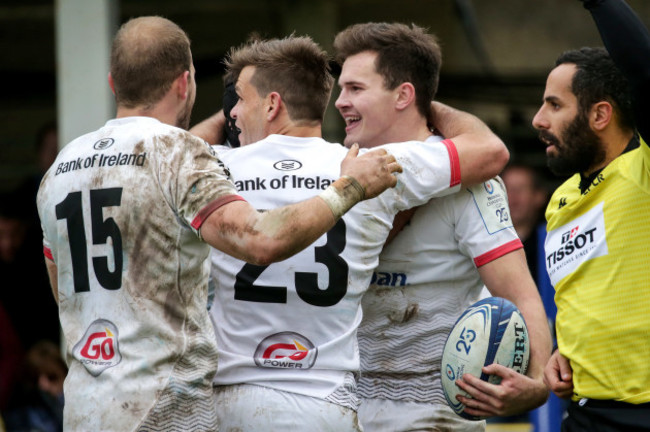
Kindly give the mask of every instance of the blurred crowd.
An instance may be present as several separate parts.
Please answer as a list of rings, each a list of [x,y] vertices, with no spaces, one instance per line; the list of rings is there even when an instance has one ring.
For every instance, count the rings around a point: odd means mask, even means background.
[[[62,430],[63,395],[63,382],[67,372],[67,367],[60,350],[60,330],[57,307],[52,294],[44,262],[41,230],[36,205],[36,195],[42,176],[54,161],[58,151],[57,131],[55,123],[43,125],[37,134],[35,145],[36,171],[25,178],[16,189],[1,194],[0,200],[0,340],[0,432],[3,427],[8,431],[31,431],[54,432]]]

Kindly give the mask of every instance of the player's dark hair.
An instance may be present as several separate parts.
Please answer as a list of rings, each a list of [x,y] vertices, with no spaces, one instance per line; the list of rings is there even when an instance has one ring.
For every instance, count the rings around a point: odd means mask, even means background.
[[[377,57],[375,67],[378,74],[383,77],[385,87],[390,91],[405,82],[410,82],[415,88],[417,109],[424,117],[428,117],[430,112],[430,104],[437,92],[440,71],[442,60],[441,50],[436,37],[428,32],[423,28],[413,24],[409,28],[406,24],[380,22],[382,23],[366,23],[352,25],[338,34],[335,39],[334,46],[337,61],[342,63],[350,56],[366,51],[377,52]]]
[[[254,40],[230,51],[225,63],[230,75],[237,77],[246,66],[255,66],[255,72],[251,80],[259,95],[263,97],[274,91],[280,94],[292,121],[299,122],[322,122],[334,82],[330,69],[328,55],[310,38],[305,36],[299,37],[293,35],[282,39]]]
[[[224,91],[222,100],[223,104],[223,111],[226,121],[225,127],[226,139],[231,147],[240,147],[239,135],[241,131],[236,127],[236,120],[231,117],[231,111],[237,103],[238,99],[235,89],[236,80],[231,73],[224,74]]]
[[[132,19],[122,25],[115,37],[112,45],[110,70],[114,85],[115,95],[117,104],[129,108],[140,106],[151,106],[160,101],[170,88],[174,80],[184,72],[191,70],[192,58],[190,48],[190,41],[185,32],[176,24],[162,17],[151,16]]]
[[[579,49],[564,52],[556,59],[556,66],[563,64],[575,64],[577,69],[572,81],[571,90],[576,97],[581,111],[584,115],[596,102],[607,101],[612,105],[618,118],[619,124],[622,128],[627,130],[634,129],[635,125],[632,104],[631,88],[627,79],[616,66],[605,49],[601,47],[584,47]]]

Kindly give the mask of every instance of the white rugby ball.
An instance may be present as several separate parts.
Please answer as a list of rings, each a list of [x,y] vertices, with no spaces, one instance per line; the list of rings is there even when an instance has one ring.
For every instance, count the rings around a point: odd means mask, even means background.
[[[501,378],[496,375],[487,375],[481,372],[483,367],[495,363],[503,365],[523,374],[527,371],[530,353],[529,335],[523,316],[513,303],[501,297],[488,297],[470,305],[457,321],[449,334],[443,351],[441,379],[445,396],[450,407],[459,415],[469,420],[480,420],[484,418],[465,413],[465,405],[456,400],[456,394],[472,397],[454,383],[467,373],[493,384],[499,384]]]

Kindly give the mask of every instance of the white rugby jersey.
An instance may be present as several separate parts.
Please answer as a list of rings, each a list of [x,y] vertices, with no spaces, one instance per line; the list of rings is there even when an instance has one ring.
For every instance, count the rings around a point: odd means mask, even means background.
[[[384,146],[405,168],[395,188],[389,189],[376,198],[355,205],[329,232],[303,251],[288,260],[266,266],[257,266],[245,263],[212,249],[212,272],[216,293],[211,311],[219,348],[219,363],[215,383],[221,385],[248,383],[319,398],[357,409],[356,380],[359,364],[356,330],[361,319],[360,298],[367,288],[395,214],[400,210],[423,204],[433,196],[456,192],[460,181],[457,153],[452,141],[436,143],[411,142]],[[318,194],[340,176],[340,164],[348,150],[341,145],[329,143],[320,138],[305,138],[271,135],[260,142],[231,150],[218,151],[219,156],[231,171],[240,194],[257,209],[269,209],[303,200]]]
[[[383,251],[371,285],[362,302],[364,316],[358,334],[361,357],[361,378],[359,384],[359,395],[363,398],[373,398],[446,404],[440,380],[440,366],[444,344],[448,334],[456,320],[465,309],[479,298],[484,285],[476,268],[523,246],[510,221],[506,192],[502,180],[498,177],[455,194],[433,200],[416,210],[411,220]]]
[[[57,264],[60,319],[67,343],[69,370],[64,386],[64,427],[65,431],[202,430],[215,430],[217,426],[211,384],[217,361],[213,330],[206,308],[209,267],[209,246],[199,238],[198,229],[207,216],[222,204],[240,198],[223,165],[205,143],[185,131],[146,117],[128,117],[109,121],[100,129],[76,139],[64,147],[42,181],[37,200],[43,229],[45,254]]]

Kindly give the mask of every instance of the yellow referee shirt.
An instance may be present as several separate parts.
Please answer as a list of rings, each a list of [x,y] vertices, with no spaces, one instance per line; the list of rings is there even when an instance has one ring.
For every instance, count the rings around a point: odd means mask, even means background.
[[[556,321],[559,351],[570,360],[573,371],[574,401],[583,398],[617,400],[635,404],[650,402],[650,148],[642,141],[640,147],[624,153],[602,170],[586,191],[580,192],[580,175],[575,175],[558,188],[551,199],[546,212],[548,236],[545,245],[546,267],[556,292],[555,299],[558,311]]]

